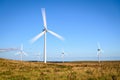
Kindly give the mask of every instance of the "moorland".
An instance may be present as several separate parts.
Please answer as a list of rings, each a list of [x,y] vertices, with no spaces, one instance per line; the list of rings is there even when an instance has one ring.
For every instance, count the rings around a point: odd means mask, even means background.
[[[0,58],[0,80],[120,80],[120,61],[103,61],[99,63],[96,61],[82,61],[66,62],[62,63],[58,62],[49,62],[45,64],[46,63],[41,62],[37,62],[19,61],[6,59]]]

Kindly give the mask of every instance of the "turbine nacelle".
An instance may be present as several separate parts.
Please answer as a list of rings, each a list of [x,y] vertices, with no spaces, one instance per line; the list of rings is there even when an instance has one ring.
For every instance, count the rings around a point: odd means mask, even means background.
[[[43,31],[47,32],[47,29],[45,28],[41,31],[45,32]]]
[[[97,51],[101,51],[101,49],[97,49]]]
[[[61,53],[64,54],[64,52]]]

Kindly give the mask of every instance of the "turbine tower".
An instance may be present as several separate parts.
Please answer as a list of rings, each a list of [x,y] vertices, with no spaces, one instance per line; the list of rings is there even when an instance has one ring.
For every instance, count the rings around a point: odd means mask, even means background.
[[[65,53],[63,49],[62,53],[62,57],[61,55],[63,61],[62,61],[64,64],[64,55]]]
[[[21,55],[20,56],[22,62],[23,59],[23,55],[27,56],[27,55],[23,50],[23,45],[22,43],[18,53],[15,54]]]
[[[97,49],[98,61],[100,64],[100,56],[103,51],[101,48],[99,43],[97,43],[98,49]]]
[[[47,29],[46,16],[45,12],[45,8],[43,8],[41,9],[42,13],[43,21],[44,26],[43,24],[44,28],[43,31],[36,36],[31,40],[32,43],[39,39],[43,34],[44,36],[44,63],[46,63],[46,33],[48,32],[53,35],[62,40],[64,40],[63,37],[62,37],[54,32],[50,30]]]

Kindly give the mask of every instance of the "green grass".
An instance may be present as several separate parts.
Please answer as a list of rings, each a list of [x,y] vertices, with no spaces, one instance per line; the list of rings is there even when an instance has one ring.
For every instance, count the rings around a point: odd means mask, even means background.
[[[101,64],[98,64],[98,62],[92,62],[88,61],[86,62],[84,61],[80,62],[75,62],[57,63],[49,63],[45,64],[40,62],[24,62],[12,60],[2,59],[0,59],[0,80],[120,80],[120,61],[111,61],[101,62]]]

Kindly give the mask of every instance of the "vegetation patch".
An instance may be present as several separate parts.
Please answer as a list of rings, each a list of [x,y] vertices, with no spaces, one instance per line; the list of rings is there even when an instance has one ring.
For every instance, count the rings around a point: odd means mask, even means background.
[[[50,63],[50,62],[45,64],[40,62],[26,62],[16,61],[12,60],[0,59],[0,80],[120,80],[120,61],[108,62],[101,62],[99,65],[98,62],[75,62],[59,63]]]

